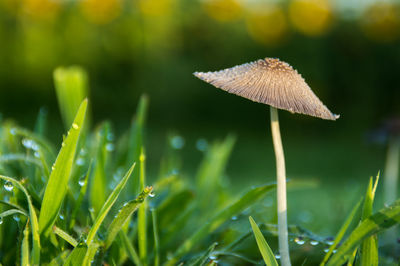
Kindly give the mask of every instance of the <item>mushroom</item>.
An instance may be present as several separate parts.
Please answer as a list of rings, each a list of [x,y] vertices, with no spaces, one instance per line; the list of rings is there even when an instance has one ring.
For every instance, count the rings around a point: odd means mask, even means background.
[[[328,109],[318,98],[313,92],[299,73],[295,70],[287,63],[275,58],[266,58],[252,62],[215,72],[194,72],[195,76],[209,83],[230,93],[238,95],[256,102],[270,105],[271,128],[276,161],[277,181],[278,229],[279,245],[279,249],[282,265],[290,265],[287,224],[286,181],[286,175],[284,155],[280,133],[277,108],[287,110],[293,113],[299,113],[329,120],[337,120],[339,116],[332,113]]]

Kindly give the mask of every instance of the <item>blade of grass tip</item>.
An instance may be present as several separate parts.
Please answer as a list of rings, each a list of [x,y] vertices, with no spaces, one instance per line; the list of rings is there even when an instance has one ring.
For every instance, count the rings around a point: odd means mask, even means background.
[[[377,236],[373,235],[364,240],[361,245],[360,250],[360,255],[361,253],[360,259],[361,265],[372,265],[370,266],[378,265],[378,255]],[[373,204],[376,190],[379,178],[379,172],[375,182],[373,185],[373,179],[371,176],[366,195],[363,210],[362,217],[362,221],[363,221],[372,215],[373,209]]]
[[[331,246],[320,265],[324,266],[333,252],[336,248],[339,243],[342,239],[345,233],[350,225],[354,220],[363,200],[363,197],[353,208],[349,215],[340,229],[335,238],[334,242]]]
[[[156,209],[152,209],[151,211],[152,217],[153,226],[154,242],[154,266],[159,266],[160,262],[160,250],[158,230],[157,217],[157,213]]]
[[[169,265],[174,265],[182,256],[188,252],[197,244],[233,216],[241,212],[253,204],[258,201],[270,191],[276,188],[276,184],[271,184],[253,188],[241,197],[235,202],[215,215],[215,216],[211,218],[202,226],[196,231],[187,239],[181,245],[177,250],[172,257],[166,264]]]
[[[148,98],[146,95],[142,95],[140,98],[138,106],[137,105],[136,115],[132,121],[129,137],[128,151],[127,158],[127,165],[132,162],[136,162],[140,160],[139,159],[144,140],[143,141],[144,135],[144,128],[147,114],[148,104]],[[134,170],[132,179],[127,186],[131,189],[128,190],[136,195],[141,191],[139,188],[139,168]]]
[[[10,182],[24,193],[26,197],[28,203],[29,215],[29,219],[31,224],[32,238],[32,251],[31,264],[34,265],[39,265],[40,263],[40,248],[41,248],[40,244],[39,225],[35,210],[33,206],[31,198],[24,186],[21,183],[14,179],[9,177],[0,175],[0,179]]]
[[[152,189],[152,187],[146,187],[137,198],[124,204],[123,206],[113,220],[108,228],[107,235],[105,243],[105,249],[107,250],[111,245],[119,232],[130,219],[132,215],[144,201],[147,196],[151,193]]]
[[[253,218],[250,215],[249,219],[255,238],[260,252],[266,265],[274,266],[278,266],[278,264],[275,258],[275,256],[271,249],[267,243],[259,228]]]
[[[48,181],[42,202],[39,219],[40,233],[48,236],[51,230],[51,228],[57,218],[68,188],[68,184],[71,174],[79,137],[83,126],[88,102],[86,98],[82,103],[78,111],[75,119],[71,127],[52,168],[53,168]]]
[[[128,237],[124,231],[120,231],[118,235],[127,253],[129,258],[131,259],[134,264],[138,266],[142,266],[142,264],[138,255],[134,247]]]
[[[96,235],[99,228],[106,216],[117,199],[122,190],[126,184],[129,178],[130,177],[135,166],[135,163],[134,163],[123,178],[115,188],[110,195],[104,204],[102,208],[97,216],[95,221],[88,234],[86,242],[89,246],[90,245]]]
[[[47,122],[47,118],[48,114],[47,108],[43,107],[41,108],[40,109],[37,118],[34,129],[34,132],[40,136],[44,137],[46,129]]]
[[[147,205],[145,200],[139,207],[138,214],[138,239],[139,255],[142,262],[142,263],[146,264],[147,258]],[[142,147],[140,158],[139,156],[140,166],[140,182],[139,184],[140,190],[143,190],[145,186],[145,156],[143,148]]]
[[[84,197],[86,194],[88,183],[88,179],[91,174],[92,170],[93,161],[91,161],[88,168],[87,172],[83,181],[79,180],[81,187],[76,203],[72,212],[71,215],[69,228],[72,229],[75,224],[75,220],[77,212],[78,212],[81,207]]]
[[[357,246],[361,244],[363,240],[388,228],[400,222],[400,200],[397,200],[390,206],[382,209],[373,215],[367,218],[363,221],[354,229],[350,235],[337,250],[337,251],[330,259],[327,264],[329,266],[337,265],[341,265],[345,263],[348,259],[351,254]]]
[[[78,245],[78,241],[76,240],[70,235],[61,229],[56,226],[53,226],[53,232],[60,237],[70,244],[74,247],[76,247]]]
[[[29,255],[30,257],[29,250],[29,223],[27,223],[23,232],[23,237],[21,249],[21,265],[29,265]]]
[[[214,250],[218,243],[216,242],[215,242],[208,248],[206,252],[193,262],[188,265],[191,266],[201,266],[206,265],[207,261],[208,261],[211,254]]]
[[[74,119],[75,114],[80,104],[88,95],[88,76],[86,72],[83,68],[76,66],[70,67],[59,67],[54,70],[53,75],[54,83],[57,97],[64,124],[67,129],[72,123]]]

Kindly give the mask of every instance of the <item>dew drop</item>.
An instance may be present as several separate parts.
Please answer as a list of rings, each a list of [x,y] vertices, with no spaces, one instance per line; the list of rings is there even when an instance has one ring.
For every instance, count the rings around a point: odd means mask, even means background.
[[[14,214],[13,217],[14,220],[18,222],[20,221],[20,218],[18,214]]]
[[[89,210],[89,212],[94,212],[94,208],[92,207],[90,207]]]
[[[324,252],[327,253],[329,252],[329,248],[324,248]]]
[[[11,127],[10,132],[12,135],[16,135],[17,129],[16,128],[12,128]]]
[[[22,140],[22,144],[25,148],[30,149],[32,149],[32,147],[34,143],[34,141],[30,139],[25,138]]]
[[[281,257],[280,254],[275,254],[275,258],[278,259],[282,258]]]
[[[328,237],[325,239],[326,243],[326,244],[331,245],[329,246],[333,245],[334,241],[334,238],[332,237]]]
[[[305,242],[304,238],[300,236],[298,238],[297,236],[294,240],[295,243],[299,245],[303,245]]]
[[[310,243],[312,246],[315,246],[319,244],[319,242],[315,240],[311,240]]]
[[[39,158],[40,158],[40,156],[39,152],[35,151],[37,152],[34,152],[34,157]]]
[[[85,183],[85,178],[81,178],[81,180],[80,178],[78,182],[79,186],[81,186],[82,187]]]
[[[106,150],[109,151],[113,151],[114,149],[114,144],[110,143],[106,144]]]
[[[59,218],[62,220],[64,220],[64,216],[61,214],[59,214]]]
[[[74,129],[78,129],[79,128],[78,124],[74,123],[72,125],[73,130]]]
[[[76,164],[80,166],[84,165],[85,161],[82,157],[78,157],[76,161]]]
[[[177,136],[172,137],[170,141],[170,145],[175,149],[182,149],[184,147],[185,143],[185,141],[183,137],[177,135]]]
[[[238,217],[237,216],[233,216],[232,215],[231,220],[234,221],[238,220]]]
[[[63,141],[61,145],[63,148],[65,146],[65,142]]]
[[[203,151],[203,152],[207,150],[208,146],[208,144],[207,140],[206,140],[203,138],[199,139],[196,142],[196,147],[199,151]]]
[[[55,164],[53,164],[51,168],[53,172],[55,169]]]
[[[218,257],[214,255],[210,255],[209,258],[211,260],[216,260],[217,258]]]
[[[0,225],[3,223],[3,219],[4,218],[0,217]]]
[[[4,185],[4,189],[7,191],[12,191],[14,187],[12,183],[10,181],[6,181],[6,183]]]
[[[338,251],[335,249],[331,252],[336,253]]]
[[[153,192],[152,191],[149,195],[149,197],[155,198],[153,197],[155,197],[155,193]]]
[[[124,206],[128,205],[128,202],[126,202],[122,205]]]

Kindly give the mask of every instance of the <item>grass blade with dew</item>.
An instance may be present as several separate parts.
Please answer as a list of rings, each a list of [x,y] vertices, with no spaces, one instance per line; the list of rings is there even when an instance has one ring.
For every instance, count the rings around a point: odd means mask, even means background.
[[[132,162],[138,162],[144,142],[143,138],[144,134],[144,128],[147,114],[148,106],[148,98],[145,94],[140,97],[139,103],[137,107],[136,114],[132,122],[129,135],[127,161],[126,159],[127,166]],[[133,173],[133,178],[129,182],[127,186],[129,187],[129,191],[134,193],[136,196],[140,192],[139,179],[139,172],[140,170],[138,166]]]
[[[84,123],[88,101],[87,99],[82,102],[77,113],[76,117],[68,134],[63,143],[55,162],[49,179],[47,184],[42,203],[39,220],[40,229],[40,233],[46,236],[50,233],[51,228],[56,220],[68,188],[68,184],[71,174],[79,137]]]
[[[200,266],[207,265],[207,260],[208,262],[209,258],[214,250],[218,243],[215,242],[209,247],[205,253],[198,258],[192,262],[190,263],[189,261],[188,265],[191,266]]]
[[[125,186],[127,182],[130,177],[135,166],[135,162],[112,192],[102,207],[102,208],[97,216],[95,221],[88,234],[86,242],[89,246],[95,237],[100,226],[104,220],[106,216],[117,199],[122,190]]]
[[[225,222],[235,215],[241,212],[259,200],[276,187],[276,184],[272,184],[253,188],[241,197],[235,202],[215,215],[215,216],[211,218],[202,226],[196,231],[187,239],[181,245],[176,251],[172,257],[167,263],[167,265],[174,265],[181,257],[192,249],[196,245]]]
[[[55,69],[53,73],[54,83],[56,91],[58,102],[65,127],[69,128],[73,121],[78,108],[83,100],[88,97],[88,76],[86,72],[83,68],[76,66],[72,66],[70,67],[59,67]]]
[[[78,241],[76,240],[70,235],[66,232],[56,226],[53,226],[53,232],[60,237],[70,244],[74,247],[76,247],[78,245]]]
[[[360,261],[361,265],[365,265],[376,266],[378,265],[378,254],[377,235],[372,235],[365,239],[362,243],[360,249]],[[363,221],[372,215],[373,211],[373,204],[376,190],[379,179],[379,172],[373,185],[373,178],[371,177],[366,194],[363,208],[362,217],[361,221]]]
[[[29,215],[25,212],[18,209],[12,209],[5,211],[1,213],[0,214],[0,219],[2,219],[8,216],[12,215],[21,214],[27,217],[29,217]]]
[[[159,243],[160,241],[158,231],[157,211],[156,209],[152,209],[151,211],[152,217],[153,230],[154,242],[154,266],[159,266],[160,264],[160,247]]]
[[[110,125],[108,122],[104,122],[96,131],[95,134],[96,143],[94,164],[93,175],[90,184],[90,205],[94,210],[97,215],[106,200],[107,190],[106,167],[109,155],[108,148],[108,137],[111,132]]]
[[[255,238],[260,252],[266,265],[271,266],[278,266],[278,264],[275,258],[275,256],[265,239],[259,228],[253,218],[250,215],[249,219]]]
[[[221,190],[223,182],[223,176],[228,160],[233,148],[235,141],[235,137],[231,136],[227,136],[223,142],[218,142],[211,146],[211,147],[207,152],[203,161],[199,169],[196,177],[196,181],[198,190],[198,197],[204,199],[208,199],[205,201],[200,201],[201,209],[208,209],[209,206],[218,206],[222,200],[217,198],[221,196]]]
[[[391,227],[396,224],[400,223],[400,200],[396,200],[391,206],[384,208],[377,212],[373,215],[365,219],[354,229],[350,235],[337,250],[337,251],[330,259],[327,264],[329,266],[337,265],[341,265],[346,262],[349,257],[356,247],[362,243],[365,239],[386,229]]]
[[[114,240],[117,235],[123,227],[125,223],[129,221],[131,216],[138,208],[144,201],[149,194],[151,193],[152,189],[152,187],[146,187],[140,194],[137,198],[124,204],[124,206],[120,209],[118,213],[113,220],[107,230],[107,235],[105,243],[105,249],[108,249],[110,247]]]
[[[23,232],[23,236],[21,248],[21,265],[29,265],[29,259],[30,255],[29,248],[29,223],[27,223]]]
[[[81,207],[83,201],[86,194],[88,184],[88,180],[90,176],[91,175],[93,162],[91,161],[89,165],[89,167],[83,180],[78,180],[79,184],[81,187],[79,194],[71,214],[70,223],[69,228],[72,229],[75,224],[76,215]]]
[[[142,263],[147,264],[147,205],[145,200],[139,207],[138,214],[138,224],[137,228],[138,232],[138,239],[139,255],[142,262]],[[146,181],[145,170],[145,155],[143,147],[141,150],[140,158],[139,156],[140,165],[139,186],[140,190],[144,190],[145,185]]]
[[[351,212],[342,226],[336,236],[334,242],[330,247],[328,251],[320,265],[323,266],[325,265],[329,258],[333,253],[333,252],[342,239],[348,228],[352,223],[354,220],[363,200],[362,198],[353,208]]]
[[[35,210],[33,206],[31,198],[24,186],[19,182],[16,180],[12,178],[0,175],[0,179],[10,182],[24,193],[26,197],[28,204],[29,214],[29,218],[31,226],[32,238],[32,249],[31,264],[34,265],[39,265],[40,263],[40,248],[41,250],[40,242],[39,225]]]

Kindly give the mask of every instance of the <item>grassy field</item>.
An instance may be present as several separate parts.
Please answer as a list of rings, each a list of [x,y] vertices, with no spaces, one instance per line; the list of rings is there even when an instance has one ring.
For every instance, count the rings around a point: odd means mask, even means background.
[[[233,135],[225,132],[235,132],[234,128],[221,132],[184,130],[167,135],[163,129],[146,128],[148,100],[145,96],[141,98],[129,129],[121,134],[113,131],[112,123],[91,124],[90,101],[85,100],[85,81],[76,69],[71,72],[64,70],[56,80],[57,95],[66,130],[59,144],[49,141],[45,132],[53,126],[47,123],[46,113],[40,112],[33,129],[28,129],[7,118],[0,119],[0,179],[4,181],[1,193],[0,260],[3,265],[175,265],[248,265],[261,264],[274,265],[279,259],[277,240],[275,188],[275,165],[269,128],[265,124],[265,130]],[[366,143],[361,134],[352,134],[315,136],[304,130],[287,138],[283,135],[288,171],[288,207],[290,248],[293,265],[337,265],[357,263],[363,265],[394,265],[398,258],[396,239],[391,239],[380,233],[400,222],[400,201],[384,207],[381,198],[383,192],[378,184],[377,172],[383,169],[385,155],[384,148]],[[249,216],[253,217],[255,222],[250,225]]]

